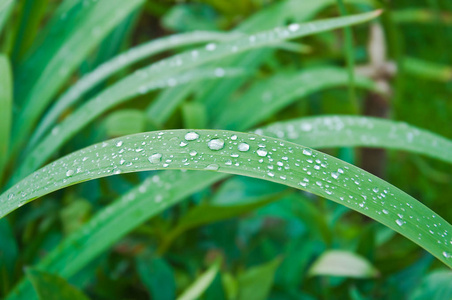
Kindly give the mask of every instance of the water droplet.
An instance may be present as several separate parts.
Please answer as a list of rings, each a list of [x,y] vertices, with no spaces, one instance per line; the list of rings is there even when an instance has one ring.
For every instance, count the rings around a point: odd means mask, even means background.
[[[148,157],[149,162],[154,163],[158,163],[160,162],[162,158],[162,154],[158,153],[156,153]]]
[[[208,144],[209,149],[214,150],[214,151],[221,150],[224,146],[224,140],[222,139],[213,139],[209,141]]]
[[[231,140],[237,140],[238,136],[236,135],[232,135],[231,138]]]
[[[300,26],[299,24],[293,23],[295,24],[290,24],[288,27],[288,28],[290,31],[294,32],[298,30],[299,30]]]
[[[74,173],[74,171],[73,170],[69,170],[66,172],[66,176],[69,177],[73,175]]]
[[[261,157],[262,157],[266,156],[268,152],[267,153],[266,149],[260,148],[257,150],[257,155]]]
[[[337,179],[339,177],[338,173],[332,172],[331,175],[334,179]]]
[[[116,144],[117,147],[121,147],[123,145],[123,141],[118,141]]]
[[[398,218],[395,222],[398,224],[396,225],[402,226],[404,223],[405,222],[399,219]]]
[[[207,170],[213,170],[215,171],[219,169],[219,165],[217,164],[210,164],[204,169]]]
[[[245,152],[249,150],[250,146],[246,143],[240,143],[238,146],[238,150],[242,152]]]
[[[443,252],[442,253],[445,258],[451,258],[452,256],[452,254],[449,253],[445,251]]]
[[[189,152],[190,156],[196,156],[197,155],[197,151],[193,150],[192,150]]]
[[[380,190],[376,187],[372,189],[373,192],[378,193],[379,191]]]
[[[212,51],[216,49],[216,44],[214,43],[210,43],[206,45],[206,50],[211,51]]]
[[[188,145],[189,144],[183,141],[181,141],[179,145],[180,147],[184,147]]]
[[[303,154],[309,156],[313,155],[312,154],[312,151],[309,149],[303,149]]]
[[[199,134],[195,132],[190,132],[185,135],[185,140],[190,141],[191,141],[195,140],[199,138]]]

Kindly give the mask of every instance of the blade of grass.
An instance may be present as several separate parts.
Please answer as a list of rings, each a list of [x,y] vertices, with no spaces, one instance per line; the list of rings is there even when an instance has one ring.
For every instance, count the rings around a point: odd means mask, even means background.
[[[370,117],[348,116],[323,116],[319,117],[309,117],[276,123],[255,131],[255,133],[282,139],[316,148],[343,147],[352,147],[359,146],[401,150],[422,154],[434,158],[450,163],[452,163],[452,142],[441,136],[405,123]]]
[[[5,55],[0,55],[0,73],[2,76],[0,80],[0,148],[0,184],[2,180],[7,160],[9,146],[11,125],[12,111],[12,84],[12,73],[10,64],[8,59]]]
[[[359,112],[359,107],[356,96],[355,89],[355,79],[354,73],[355,65],[354,56],[353,35],[352,30],[350,26],[346,26],[343,30],[344,30],[345,44],[345,51],[346,57],[349,82],[348,89],[349,87],[349,99],[356,114]],[[345,6],[343,0],[337,0],[338,7],[341,15],[345,16],[348,14]]]
[[[39,65],[31,64],[37,59],[30,59],[31,63],[18,71],[23,76],[25,71],[30,69],[39,70],[39,74],[34,78],[33,83],[29,85],[29,93],[25,96],[24,104],[20,113],[16,119],[13,127],[14,137],[12,149],[15,149],[25,141],[34,124],[55,95],[79,64],[98,43],[118,24],[134,10],[143,3],[143,0],[132,0],[128,1],[116,0],[109,1],[99,1],[92,3],[92,9],[86,9],[88,12],[82,22],[78,22],[67,38],[53,54],[41,69]],[[28,87],[27,82],[23,86]],[[37,58],[42,57],[37,54]],[[44,54],[45,58],[49,54]]]
[[[0,35],[2,32],[3,27],[9,16],[14,6],[15,2],[14,0],[0,0]]]
[[[15,37],[15,44],[13,50],[12,57],[12,61],[16,61],[20,59],[27,51],[31,46],[40,26],[40,22],[41,22],[48,4],[48,0],[37,1],[31,0],[25,0],[21,10],[19,26],[18,31]]]
[[[289,105],[298,99],[318,91],[337,86],[345,86],[348,82],[347,73],[342,69],[327,67],[321,68],[307,69],[299,73],[279,74],[265,80],[260,81],[250,88],[238,99],[231,101],[219,115],[214,122],[213,127],[240,130],[254,126],[266,118],[272,115],[279,110]],[[356,85],[363,88],[371,89],[375,89],[375,86],[371,80],[364,78],[356,78]],[[259,110],[255,109],[259,106]]]
[[[82,292],[71,285],[62,278],[58,276],[35,269],[27,269],[26,271],[27,275],[32,283],[40,300],[89,300]]]
[[[55,103],[44,116],[35,130],[29,143],[28,148],[33,147],[52,126],[66,109],[78,102],[86,93],[108,78],[127,67],[144,59],[167,50],[194,44],[212,41],[218,41],[230,39],[237,35],[228,34],[216,32],[200,32],[195,32],[179,34],[154,40],[132,48],[106,62],[98,67],[93,71],[84,76],[68,89]]]
[[[57,272],[65,278],[69,278],[102,252],[109,248],[123,236],[153,216],[157,215],[165,209],[179,202],[189,195],[225,178],[229,174],[204,172],[181,172],[170,170],[152,176],[123,196],[101,211],[79,230],[64,240],[62,244],[41,261],[37,267],[50,272]],[[397,137],[391,138],[386,134],[395,126],[399,126],[400,136],[406,136],[414,128],[402,123],[396,123],[389,120],[350,116],[343,119],[338,126],[333,126],[338,122],[329,120],[343,117],[316,117],[274,124],[262,129],[258,133],[304,143],[314,148],[360,145],[370,146],[375,142],[367,136],[380,136],[379,141],[383,147],[397,147],[410,151],[420,151],[426,155],[437,156],[427,149],[432,145],[440,144],[443,149],[451,149],[451,143],[436,135],[421,131],[415,138],[422,141],[415,147],[405,148]],[[15,299],[26,297],[30,294],[31,285],[26,281],[22,281],[10,296]],[[451,157],[452,150],[446,150],[444,157]],[[342,125],[345,134],[336,139],[340,131]],[[87,245],[77,247],[73,245]]]
[[[199,298],[209,286],[212,282],[219,271],[221,262],[221,259],[217,259],[206,271],[197,278],[195,282],[186,289],[176,300],[194,300]]]
[[[149,92],[158,89],[184,84],[198,80],[215,79],[231,76],[238,76],[244,73],[242,70],[232,69],[221,69],[221,76],[218,76],[218,69],[198,68],[191,71],[182,72],[174,76],[162,76],[158,79],[149,80],[146,75],[139,71],[102,92],[92,100],[88,102],[58,125],[32,150],[30,154],[26,156],[25,162],[21,164],[12,181],[14,181],[29,173],[45,161],[65,142],[81,129],[89,122],[93,120],[110,108],[132,98]]]
[[[112,87],[106,90],[83,106],[59,125],[58,131],[45,137],[27,156],[16,174],[16,178],[22,178],[40,166],[70,138],[77,132],[102,113],[108,109],[137,95],[141,86],[151,83],[153,78],[171,80],[173,75],[202,64],[230,56],[253,49],[271,45],[292,38],[296,38],[345,26],[365,22],[378,16],[382,12],[378,10],[374,12],[301,24],[293,24],[289,26],[259,33],[252,36],[256,37],[251,40],[248,36],[234,41],[218,44],[210,43],[203,49],[190,51],[159,62],[139,71],[127,77]]]
[[[249,176],[279,183],[309,192],[334,201],[376,220],[401,234],[419,245],[450,267],[452,267],[452,240],[447,236],[447,232],[452,232],[452,225],[418,201],[385,181],[354,166],[322,153],[296,144],[252,134],[215,130],[200,130],[193,132],[186,130],[173,130],[132,135],[97,144],[71,154],[54,162],[32,174],[0,196],[2,217],[26,203],[58,189],[81,182],[115,174],[160,169],[185,169],[215,171],[225,173]]]

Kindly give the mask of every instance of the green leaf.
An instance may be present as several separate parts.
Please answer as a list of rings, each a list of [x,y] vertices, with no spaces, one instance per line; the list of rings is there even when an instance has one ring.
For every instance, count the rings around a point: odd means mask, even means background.
[[[10,139],[10,135],[12,115],[12,76],[11,69],[8,58],[4,55],[0,55],[0,74],[2,75],[0,81],[0,149],[0,184],[2,181],[2,176],[4,172],[5,165],[7,162],[9,145]]]
[[[264,120],[273,114],[297,100],[310,94],[329,88],[339,86],[345,86],[349,81],[348,76],[346,71],[341,69],[329,67],[308,69],[298,73],[278,74],[268,79],[259,81],[245,92],[240,98],[230,102],[214,121],[213,127],[240,130],[253,126]],[[365,78],[356,78],[355,86],[371,89],[375,88],[373,82]]]
[[[244,273],[239,275],[237,279],[239,287],[238,295],[237,300],[243,300],[250,299],[261,300],[268,299],[268,296],[273,284],[274,279],[274,275],[281,262],[281,258],[277,258],[262,265],[256,266],[251,268]]]
[[[54,132],[42,140],[27,156],[17,172],[17,178],[21,178],[37,168],[44,162],[66,141],[95,118],[108,109],[141,93],[145,93],[156,86],[166,85],[168,80],[172,86],[177,76],[180,72],[208,62],[217,60],[253,49],[276,44],[287,39],[296,38],[334,29],[345,26],[365,22],[378,16],[382,11],[374,11],[374,12],[301,24],[293,24],[289,26],[255,34],[251,40],[248,36],[231,42],[217,44],[211,43],[204,48],[183,53],[161,61],[146,68],[140,70],[117,83],[87,103],[62,122]]]
[[[442,82],[446,82],[452,80],[452,67],[435,63],[430,62],[411,57],[404,57],[403,62],[403,67],[404,71],[408,73],[417,77],[429,80],[434,80]]]
[[[187,197],[195,192],[208,187],[212,184],[228,176],[227,174],[218,173],[168,170],[157,175],[153,175],[149,177],[129,192],[123,195],[113,203],[90,219],[82,228],[67,238],[38,264],[39,268],[53,273],[58,272],[63,278],[69,278],[79,271],[101,253],[110,247],[122,237],[138,226],[142,224],[152,216],[156,215]],[[30,282],[23,280],[10,294],[8,299],[29,299],[32,293]],[[82,245],[89,245],[89,247],[81,246]]]
[[[409,299],[414,300],[418,300],[427,299],[431,300],[452,299],[452,270],[437,270],[425,277],[421,284],[416,287]]]
[[[38,295],[38,298],[42,300],[89,300],[81,291],[77,289],[62,278],[56,275],[44,272],[36,269],[28,268],[26,271],[28,277],[32,283]]]
[[[226,40],[238,35],[213,32],[193,32],[191,33],[179,34],[154,40],[132,48],[124,52],[104,63],[91,72],[84,76],[68,89],[55,103],[45,115],[34,132],[28,147],[30,147],[37,143],[44,134],[48,132],[51,127],[66,109],[78,102],[86,93],[108,78],[129,66],[148,57],[171,49],[204,42]]]
[[[104,123],[107,133],[108,137],[113,137],[142,132],[145,130],[145,124],[146,122],[144,113],[140,110],[134,109],[125,109],[123,110],[119,110],[112,113],[105,119]]]
[[[378,276],[378,271],[364,258],[352,252],[336,250],[330,250],[325,252],[314,262],[309,271],[310,276],[334,276],[358,278],[370,278]]]
[[[193,284],[188,287],[176,300],[194,300],[199,298],[205,291],[213,281],[219,270],[221,263],[221,259],[217,259],[209,268],[209,269],[199,276]]]
[[[237,76],[242,74],[242,69],[221,69],[221,76],[218,76],[218,68],[198,68],[168,77],[161,77],[152,81],[145,78],[148,77],[139,71],[132,75],[127,77],[116,84],[105,90],[66,118],[61,124],[56,126],[39,144],[31,149],[24,162],[20,165],[13,178],[13,181],[24,176],[38,167],[44,162],[70,138],[85,126],[108,109],[123,102],[139,95],[147,93],[153,90],[164,88],[204,79],[215,79],[222,78],[226,76]]]
[[[321,116],[319,117],[309,117],[276,123],[260,129],[255,130],[255,133],[291,141],[299,144],[308,145],[315,148],[346,147],[360,146],[402,150],[426,155],[452,164],[452,141],[431,132],[410,125],[404,122],[398,122],[389,120],[370,117],[350,116]]]
[[[49,23],[49,27],[60,26],[57,31],[63,30],[62,38],[52,40],[48,35],[48,42],[41,45],[31,58],[27,59],[27,63],[18,69],[18,78],[26,77],[27,82],[22,82],[21,90],[29,91],[27,95],[19,95],[24,105],[14,124],[13,129],[15,139],[12,148],[16,149],[27,137],[30,130],[55,95],[79,64],[98,43],[117,25],[143,2],[143,0],[132,0],[128,1],[116,0],[109,1],[81,2],[71,6],[68,2],[68,10],[61,15],[55,14],[62,20]],[[75,12],[78,19],[72,21],[70,14]],[[65,3],[63,3],[61,11],[65,10]],[[73,21],[78,25],[74,27]],[[71,55],[67,54],[69,50]]]
[[[157,258],[150,258],[145,256],[141,256],[136,259],[136,266],[141,280],[146,287],[152,299],[157,300],[170,300],[175,299],[175,294],[176,286],[174,277],[173,272],[171,268],[163,259]]]
[[[337,202],[372,218],[395,230],[427,250],[447,265],[452,266],[452,255],[450,251],[451,240],[445,233],[452,230],[452,226],[446,221],[415,199],[381,179],[354,166],[322,153],[296,144],[252,134],[217,130],[174,130],[137,134],[115,139],[91,146],[60,159],[32,174],[0,196],[0,212],[3,216],[32,200],[61,188],[85,181],[116,174],[148,170],[169,169],[183,169],[215,171],[264,179],[307,191]]]
[[[39,268],[58,273],[66,278],[70,277],[98,255],[110,247],[123,236],[147,220],[194,192],[207,187],[211,184],[225,178],[228,174],[204,172],[191,172],[165,171],[157,175],[152,176],[97,214],[80,230],[68,238],[39,264]],[[450,142],[438,136],[403,123],[388,120],[353,116],[351,117],[327,116],[329,117],[315,117],[279,123],[257,131],[261,134],[275,136],[299,143],[304,142],[313,148],[358,145],[375,145],[370,136],[378,136],[378,142],[384,147],[419,152],[436,157],[436,152],[429,150],[430,145],[440,144],[446,153],[442,158],[447,158],[447,149],[451,149]],[[398,129],[394,132],[400,131],[401,136],[409,136],[413,129],[417,132],[416,139],[424,142],[416,143],[417,147],[405,147],[398,135],[393,138],[387,134],[394,127]],[[29,284],[23,281],[14,291],[23,297],[30,294]],[[89,245],[89,247],[76,247],[72,245]],[[344,135],[339,129],[344,128]]]
[[[1,35],[2,31],[4,25],[8,18],[15,3],[15,0],[0,0],[0,33]]]

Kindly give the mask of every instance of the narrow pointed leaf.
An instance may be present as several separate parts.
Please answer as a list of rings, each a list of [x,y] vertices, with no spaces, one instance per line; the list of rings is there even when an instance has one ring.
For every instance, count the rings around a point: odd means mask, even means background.
[[[202,49],[190,51],[161,61],[146,68],[142,69],[122,80],[117,84],[90,101],[65,120],[54,133],[50,134],[41,141],[27,157],[19,170],[17,178],[21,178],[40,166],[66,141],[95,118],[108,109],[135,96],[143,85],[156,80],[169,80],[180,72],[208,62],[220,59],[253,49],[264,47],[289,39],[296,38],[368,21],[378,16],[382,11],[374,11],[374,12],[301,24],[293,24],[287,27],[278,27],[273,30],[261,32],[253,35],[253,40],[248,36],[229,42],[219,44],[211,43]]]
[[[184,130],[153,132],[132,135],[94,145],[66,156],[32,174],[0,196],[1,217],[28,202],[58,189],[84,181],[116,174],[148,170],[169,169],[184,169],[214,171],[260,178],[311,192],[346,206],[378,221],[405,236],[431,253],[447,265],[452,267],[452,241],[447,233],[452,231],[452,225],[418,201],[385,181],[358,168],[328,155],[296,144],[252,134],[215,130],[199,130],[195,132]]]

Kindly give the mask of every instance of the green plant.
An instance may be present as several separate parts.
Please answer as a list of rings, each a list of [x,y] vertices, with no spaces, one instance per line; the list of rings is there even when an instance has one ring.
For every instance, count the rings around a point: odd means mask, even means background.
[[[352,146],[400,150],[452,163],[452,140],[402,122],[362,116],[339,115],[360,113],[366,104],[357,100],[367,96],[388,98],[387,91],[381,88],[382,78],[369,78],[355,74],[355,55],[350,26],[374,21],[381,14],[380,5],[371,1],[336,2],[344,16],[310,21],[318,13],[335,7],[336,1],[299,2],[286,0],[273,4],[250,17],[228,33],[220,33],[209,18],[213,6],[226,24],[233,24],[228,6],[215,1],[208,5],[159,6],[151,1],[88,1],[66,0],[54,8],[44,2],[25,1],[13,9],[14,1],[0,1],[0,26],[5,55],[0,56],[0,97],[1,111],[0,148],[0,217],[0,246],[1,293],[9,299],[52,298],[85,298],[84,293],[67,283],[86,289],[96,299],[128,296],[129,279],[117,279],[131,267],[153,299],[193,298],[264,299],[268,297],[315,297],[323,294],[315,289],[321,286],[355,298],[382,295],[378,287],[391,286],[394,295],[413,296],[435,293],[435,288],[412,290],[385,277],[397,278],[413,269],[411,282],[431,281],[422,273],[439,262],[452,268],[452,226],[448,223],[449,211],[442,216],[396,187],[350,163],[355,161]],[[244,261],[237,271],[229,260],[238,260],[232,241],[224,244],[215,234],[205,242],[212,245],[205,258],[210,268],[200,276],[196,276],[204,267],[192,245],[204,247],[202,234],[192,240],[186,236],[187,231],[207,229],[220,235],[219,222],[234,227],[224,232],[239,232],[244,254],[252,251],[253,226],[246,220],[234,223],[226,220],[255,211],[260,229],[275,216],[292,227],[274,238],[286,240],[282,246],[270,239],[255,247],[263,253]],[[147,42],[120,53],[123,44],[130,45],[131,32],[140,18],[138,10],[160,17],[164,9],[164,24],[171,27],[185,20],[203,31],[181,33]],[[407,72],[396,76],[416,76],[442,82],[449,80],[449,68],[403,55],[398,62]],[[335,29],[344,28],[348,70],[329,62],[335,59],[291,40],[313,35],[312,45],[334,45]],[[386,266],[384,271],[374,264],[378,246],[397,254],[397,246],[410,255],[396,265],[397,272]],[[439,259],[419,258],[421,249],[399,238],[390,246],[394,231],[400,233]],[[322,109],[313,104],[320,95],[328,104],[330,90],[337,92],[338,103]],[[428,178],[450,183],[448,174],[421,166]],[[313,280],[319,276],[341,276],[330,281],[319,281],[303,290],[295,280]],[[356,286],[345,278],[375,278],[383,274],[383,280]],[[406,12],[384,21],[386,26],[407,20]],[[169,51],[177,53],[145,65],[148,58]],[[347,214],[349,208],[386,226],[381,226],[367,219],[355,220],[359,214]],[[21,264],[34,264],[23,279],[18,268]],[[311,110],[326,115],[297,118]],[[60,189],[95,179],[90,187],[84,183],[55,194]],[[48,20],[39,34],[34,29],[47,16]],[[311,97],[311,108],[297,100]],[[425,164],[424,158],[411,156],[416,164]],[[303,55],[310,57],[304,65],[297,61]],[[134,288],[132,293],[139,298],[145,293]],[[274,283],[282,291],[280,296],[271,288]],[[450,271],[432,274],[449,278]],[[20,234],[23,244],[19,253],[17,238]],[[338,158],[311,148],[325,149]],[[46,195],[47,199],[21,206]],[[344,4],[357,14],[349,15]],[[385,160],[376,157],[378,164],[385,165]],[[7,16],[17,12],[17,21]],[[50,252],[41,259],[39,251]],[[346,262],[350,269],[344,269],[340,262]],[[338,206],[322,200],[332,199]],[[298,237],[290,242],[290,233]],[[174,267],[186,264],[182,271]],[[85,286],[96,281],[95,288]],[[327,149],[340,148],[339,153]],[[359,30],[358,36],[368,36]]]

